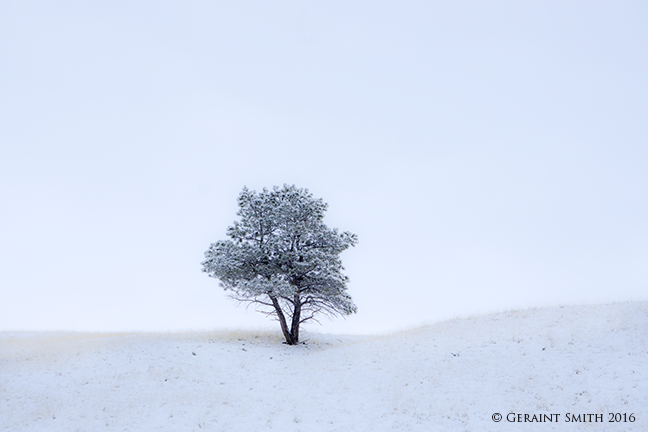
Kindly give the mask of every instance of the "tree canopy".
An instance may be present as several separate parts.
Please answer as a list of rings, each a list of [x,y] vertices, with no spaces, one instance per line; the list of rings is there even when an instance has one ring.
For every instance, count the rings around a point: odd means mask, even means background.
[[[275,317],[279,321],[287,344],[293,345],[299,343],[299,326],[309,320],[316,320],[316,315],[342,316],[355,313],[357,309],[347,291],[348,277],[342,274],[343,267],[338,254],[357,243],[357,236],[349,232],[339,232],[326,226],[322,221],[328,205],[320,199],[315,199],[307,189],[286,185],[269,190],[264,188],[262,192],[251,191],[244,187],[238,198],[238,215],[240,219],[227,229],[228,240],[221,240],[211,244],[202,263],[203,271],[220,280],[222,286],[235,300],[256,304],[262,312]]]

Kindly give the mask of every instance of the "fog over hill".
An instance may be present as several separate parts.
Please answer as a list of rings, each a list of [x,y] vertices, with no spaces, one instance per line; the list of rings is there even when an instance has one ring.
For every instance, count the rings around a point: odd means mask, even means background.
[[[13,431],[247,431],[270,430],[295,431],[514,431],[525,427],[514,423],[525,416],[543,420],[544,425],[524,425],[539,430],[643,431],[648,429],[648,302],[622,303],[521,310],[438,323],[398,333],[370,336],[306,334],[307,343],[292,348],[283,344],[280,332],[221,331],[189,333],[141,334],[43,333],[11,332],[0,333],[0,430]],[[611,413],[626,414],[624,424],[609,423]],[[497,412],[503,416],[500,422],[492,421]]]

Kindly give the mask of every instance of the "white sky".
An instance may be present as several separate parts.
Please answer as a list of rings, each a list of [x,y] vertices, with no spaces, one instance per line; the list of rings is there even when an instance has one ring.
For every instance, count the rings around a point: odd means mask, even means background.
[[[211,242],[225,238],[225,231],[236,217],[236,197],[244,185],[254,189],[287,183],[307,188],[330,205],[326,224],[359,234],[360,245],[342,255],[359,313],[352,317],[306,328],[329,332],[376,332],[448,317],[516,307],[648,298],[648,5],[644,2],[501,2],[217,2],[0,2],[0,11],[0,329],[137,330],[279,326],[229,301],[216,281],[201,273],[203,254]]]

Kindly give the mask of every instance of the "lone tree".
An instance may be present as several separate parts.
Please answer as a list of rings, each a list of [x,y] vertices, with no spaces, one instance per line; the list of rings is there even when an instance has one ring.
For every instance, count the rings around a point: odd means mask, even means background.
[[[320,313],[332,316],[354,314],[357,309],[347,291],[347,276],[342,274],[343,267],[338,254],[357,243],[357,236],[349,232],[339,232],[326,226],[322,221],[328,205],[320,199],[314,199],[307,189],[285,185],[281,188],[276,186],[270,191],[264,188],[262,192],[251,191],[244,187],[238,198],[238,215],[242,219],[226,230],[230,239],[213,242],[205,253],[205,260],[202,264],[204,272],[221,281],[221,285],[237,301],[257,304],[260,311],[278,320],[287,344],[294,345],[299,342],[299,325],[313,318]]]

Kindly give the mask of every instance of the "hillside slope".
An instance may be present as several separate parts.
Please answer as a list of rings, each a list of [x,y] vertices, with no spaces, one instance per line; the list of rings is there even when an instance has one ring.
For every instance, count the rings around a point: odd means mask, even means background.
[[[560,414],[557,423],[528,426],[538,430],[648,431],[648,301],[612,304],[534,309],[448,321],[400,333],[378,337],[307,334],[308,344],[296,347],[282,345],[280,335],[227,332],[164,334],[0,333],[0,431],[248,431],[269,430],[296,431],[514,431],[525,426],[506,421],[507,413]],[[565,422],[566,414],[602,414],[603,424]],[[609,413],[634,414],[635,421],[621,424],[608,423]],[[494,412],[505,417],[499,424],[492,420]]]

